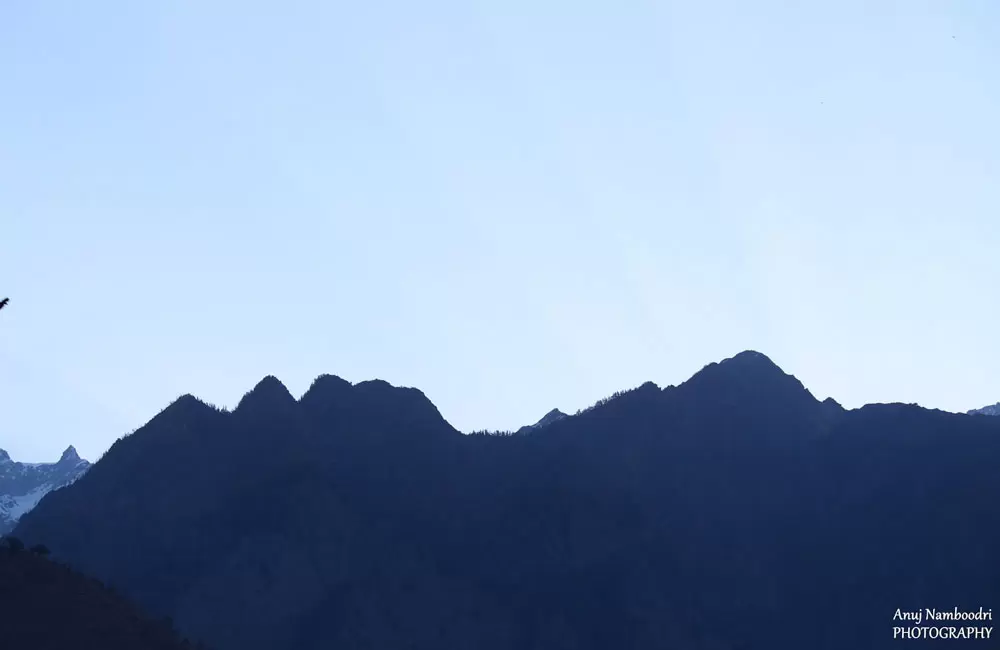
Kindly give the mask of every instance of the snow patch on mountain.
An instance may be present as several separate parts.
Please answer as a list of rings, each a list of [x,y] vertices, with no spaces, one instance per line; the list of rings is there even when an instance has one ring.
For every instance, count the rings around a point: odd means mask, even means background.
[[[54,463],[22,463],[11,460],[7,452],[0,448],[0,536],[10,532],[22,516],[34,508],[50,492],[73,483],[89,469],[91,465],[88,461],[80,458],[74,447],[70,446],[62,455],[59,461]]]
[[[50,490],[50,486],[42,486],[24,495],[19,496],[1,495],[2,503],[0,503],[0,509],[5,509],[7,516],[13,521],[19,520],[22,515],[33,509]]]
[[[968,414],[973,415],[981,415],[1000,416],[1000,403],[999,403],[981,408],[968,411]]]
[[[561,419],[569,417],[558,409],[553,409],[533,425],[526,425],[520,428],[516,433],[519,434],[524,434],[539,430]]]

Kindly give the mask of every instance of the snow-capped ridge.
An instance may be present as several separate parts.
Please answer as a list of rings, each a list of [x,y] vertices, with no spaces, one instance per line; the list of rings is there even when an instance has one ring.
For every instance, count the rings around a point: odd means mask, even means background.
[[[550,411],[532,426],[535,428],[543,427],[568,416],[564,413],[557,408]]]
[[[972,415],[977,415],[1000,416],[1000,402],[995,404],[977,409],[968,410],[967,414]]]
[[[522,426],[516,433],[519,434],[524,434],[539,430],[555,422],[563,419],[569,416],[557,408],[551,410],[534,424]]]
[[[56,463],[25,463],[12,461],[6,451],[0,450],[0,536],[12,530],[21,517],[32,509],[50,492],[73,483],[89,469],[91,465],[88,461],[81,459],[74,446],[69,446]]]

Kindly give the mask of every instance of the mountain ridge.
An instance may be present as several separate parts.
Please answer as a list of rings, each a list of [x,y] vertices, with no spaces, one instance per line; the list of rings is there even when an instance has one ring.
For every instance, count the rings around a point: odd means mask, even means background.
[[[977,415],[1000,416],[1000,402],[977,409],[968,410],[967,414],[972,415]]]
[[[1000,541],[1000,524],[990,508],[1000,494],[1000,421],[897,405],[845,410],[832,400],[817,401],[801,383],[761,355],[743,354],[706,367],[683,384],[661,388],[649,381],[520,436],[464,436],[451,427],[422,392],[377,381],[350,384],[331,375],[320,375],[300,400],[289,402],[277,385],[253,418],[181,398],[132,435],[117,442],[81,481],[48,497],[15,531],[29,543],[43,542],[62,560],[113,585],[155,615],[172,616],[183,633],[223,650],[317,650],[328,647],[512,650],[674,647],[682,649],[799,648],[807,635],[814,650],[878,646],[887,629],[884,611],[938,597],[972,607],[996,597],[1000,565],[989,551]],[[954,521],[914,538],[911,525],[924,520]],[[941,563],[921,562],[937,552]]]
[[[10,532],[22,516],[31,510],[49,493],[73,483],[89,469],[91,464],[85,460],[81,459],[73,446],[69,446],[61,455],[59,460],[53,463],[25,463],[13,461],[5,450],[0,449],[0,536]]]

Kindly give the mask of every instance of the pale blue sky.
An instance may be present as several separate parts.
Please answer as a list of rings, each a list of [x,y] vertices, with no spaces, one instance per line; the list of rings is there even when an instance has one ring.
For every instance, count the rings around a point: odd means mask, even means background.
[[[339,3],[314,1],[38,2],[0,5],[0,293],[13,299],[0,316],[0,446],[24,460],[51,460],[70,443],[91,459],[185,391],[230,406],[265,374],[275,374],[298,396],[323,371],[357,381],[376,377],[421,388],[458,429],[515,428],[557,407],[570,411],[645,380],[677,384],[704,365],[750,347],[764,352],[814,391],[853,407],[876,401],[907,401],[957,411],[1000,400],[1000,261],[1000,5],[993,1],[695,2],[457,1]]]

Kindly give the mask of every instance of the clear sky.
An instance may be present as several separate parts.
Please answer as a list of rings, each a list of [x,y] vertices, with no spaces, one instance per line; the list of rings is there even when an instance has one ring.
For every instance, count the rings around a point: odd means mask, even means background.
[[[777,2],[399,1],[37,1],[0,5],[0,295],[12,298],[0,317],[0,446],[25,461],[53,460],[71,442],[90,459],[184,392],[230,407],[265,374],[276,374],[298,397],[321,372],[419,387],[460,430],[517,428],[556,406],[569,412],[647,380],[678,384],[704,365],[748,348],[763,351],[820,397],[833,396],[848,407],[895,400],[959,411],[1000,401],[1000,5],[993,0]]]

